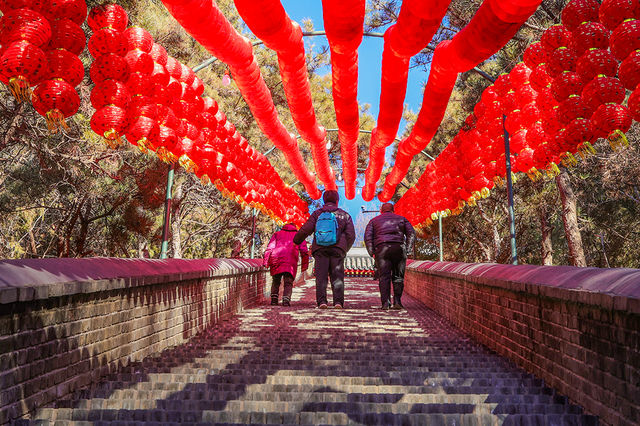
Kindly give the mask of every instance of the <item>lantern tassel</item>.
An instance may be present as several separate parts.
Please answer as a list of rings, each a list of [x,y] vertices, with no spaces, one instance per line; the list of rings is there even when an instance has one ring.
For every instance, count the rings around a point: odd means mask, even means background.
[[[57,133],[61,128],[66,129],[64,130],[69,130],[69,128],[65,121],[65,117],[61,111],[57,109],[49,110],[45,115],[45,122],[46,120],[48,130],[53,134]]]
[[[211,184],[211,181],[208,175],[204,174],[203,174],[200,179],[202,185],[207,186]]]
[[[104,132],[104,138],[107,144],[110,148],[115,149],[121,145],[122,144],[122,140],[120,135],[119,134],[116,130],[112,128]]]
[[[614,130],[607,138],[611,147],[614,151],[621,147],[629,147],[629,143],[626,135],[619,129]]]
[[[21,76],[17,76],[9,79],[9,88],[13,96],[16,100],[18,102],[28,101],[31,96],[31,92],[29,84],[25,77]]]

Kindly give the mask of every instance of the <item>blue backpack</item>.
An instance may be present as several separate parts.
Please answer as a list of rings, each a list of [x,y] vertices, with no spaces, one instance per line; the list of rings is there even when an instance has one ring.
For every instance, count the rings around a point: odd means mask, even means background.
[[[337,238],[338,222],[333,212],[322,212],[317,220],[315,230],[315,236],[316,244],[320,246],[331,246],[337,244]]]

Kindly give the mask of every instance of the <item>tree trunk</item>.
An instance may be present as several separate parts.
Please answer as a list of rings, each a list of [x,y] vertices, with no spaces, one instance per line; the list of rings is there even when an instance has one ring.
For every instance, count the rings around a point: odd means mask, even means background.
[[[562,168],[560,173],[556,178],[556,182],[562,203],[562,214],[564,225],[566,239],[568,244],[570,261],[575,266],[586,267],[586,261],[580,232],[577,220],[577,215],[576,198],[571,186],[570,180],[566,169]]]
[[[552,227],[549,222],[548,213],[542,204],[539,206],[538,213],[540,221],[541,233],[542,236],[541,241],[541,256],[543,265],[553,265],[553,254],[552,237],[551,239],[552,231]]]

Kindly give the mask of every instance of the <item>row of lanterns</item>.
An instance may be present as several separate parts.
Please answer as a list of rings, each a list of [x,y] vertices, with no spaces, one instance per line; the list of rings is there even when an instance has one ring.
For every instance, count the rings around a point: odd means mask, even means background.
[[[397,186],[406,175],[414,156],[421,152],[428,145],[435,134],[444,116],[458,73],[467,71],[492,55],[508,42],[539,5],[541,0],[530,0],[515,3],[507,0],[496,0],[489,2],[483,2],[469,23],[450,40],[440,41],[434,52],[428,81],[424,93],[423,103],[415,124],[409,136],[400,142],[393,168],[386,178],[383,190],[379,196],[380,200],[386,201],[392,197]]]
[[[129,142],[144,151],[152,150],[165,162],[177,162],[189,172],[194,172],[204,183],[213,182],[224,195],[240,203],[256,207],[279,222],[288,221],[302,223],[308,214],[306,205],[293,190],[285,185],[265,157],[253,149],[229,121],[213,99],[201,96],[204,91],[203,83],[190,68],[168,55],[165,49],[153,41],[153,37],[141,27],[127,27],[128,15],[119,5],[110,4],[93,8],[87,22],[94,32],[89,42],[89,49],[95,59],[91,66],[91,76],[96,84],[91,95],[91,102],[96,110],[91,120],[92,129],[107,140],[111,146],[117,146],[125,135]]]
[[[358,54],[357,50],[362,40],[365,9],[365,0],[323,0],[323,14],[325,30],[330,48],[332,72],[332,91],[341,151],[342,167],[346,199],[353,199],[355,195],[355,190],[357,175],[357,144],[359,136],[359,105],[357,100]]]
[[[257,123],[263,132],[283,153],[296,177],[305,187],[308,194],[315,199],[320,198],[320,192],[315,183],[315,177],[307,168],[299,149],[296,136],[288,132],[278,117],[275,106],[257,63],[250,42],[236,31],[218,8],[215,2],[164,0],[164,4],[169,11],[183,27],[190,34],[211,53],[229,66],[233,77],[239,89],[250,108]]]
[[[80,26],[86,18],[87,10],[84,0],[47,0],[43,1],[29,0],[7,0],[0,4],[3,15],[0,20],[0,80],[8,86],[17,101],[31,101],[36,111],[44,117],[50,130],[54,132],[65,125],[65,119],[76,113],[80,105],[80,98],[75,88],[84,79],[84,68],[78,56],[82,53],[85,47],[85,36]]]
[[[526,173],[533,179],[541,178],[542,172],[557,174],[559,162],[569,166],[576,164],[578,158],[594,152],[592,143],[599,138],[607,138],[613,148],[627,143],[625,135],[634,119],[639,119],[636,97],[640,78],[640,63],[636,56],[640,47],[640,28],[637,24],[640,8],[630,8],[625,0],[606,0],[600,5],[594,0],[572,0],[562,12],[562,25],[553,26],[546,30],[540,41],[529,46],[523,56],[524,62],[515,66],[509,74],[502,75],[485,91],[461,130],[435,161],[429,164],[415,187],[411,188],[398,202],[398,209],[417,225],[427,226],[440,215],[457,214],[466,203],[472,205],[479,199],[487,196],[495,183],[501,183],[505,175],[504,131],[509,132],[512,170]],[[632,91],[625,106],[625,89]]]
[[[402,5],[397,22],[386,30],[382,59],[382,67],[380,107],[376,126],[373,131],[370,145],[369,162],[366,172],[366,179],[362,194],[364,199],[368,201],[373,198],[383,167],[386,148],[394,142],[402,116],[407,85],[409,65],[412,56],[417,54],[426,47],[439,27],[451,0],[440,0],[433,2],[429,8],[420,7],[422,2],[418,0],[404,0]]]
[[[276,51],[283,85],[290,112],[297,129],[302,138],[310,144],[317,176],[324,183],[325,189],[336,189],[334,173],[330,165],[326,145],[326,130],[318,124],[312,102],[311,93],[306,64],[304,45],[302,38],[302,31],[299,25],[291,20],[278,0],[235,0],[236,7],[240,15],[253,33],[264,42],[266,46]]]

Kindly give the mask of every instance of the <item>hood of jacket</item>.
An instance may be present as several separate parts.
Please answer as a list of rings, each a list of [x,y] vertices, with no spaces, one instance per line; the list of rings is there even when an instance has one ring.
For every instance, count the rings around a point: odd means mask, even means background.
[[[281,230],[286,231],[290,231],[297,232],[297,229],[295,225],[293,224],[285,224],[282,228]]]

